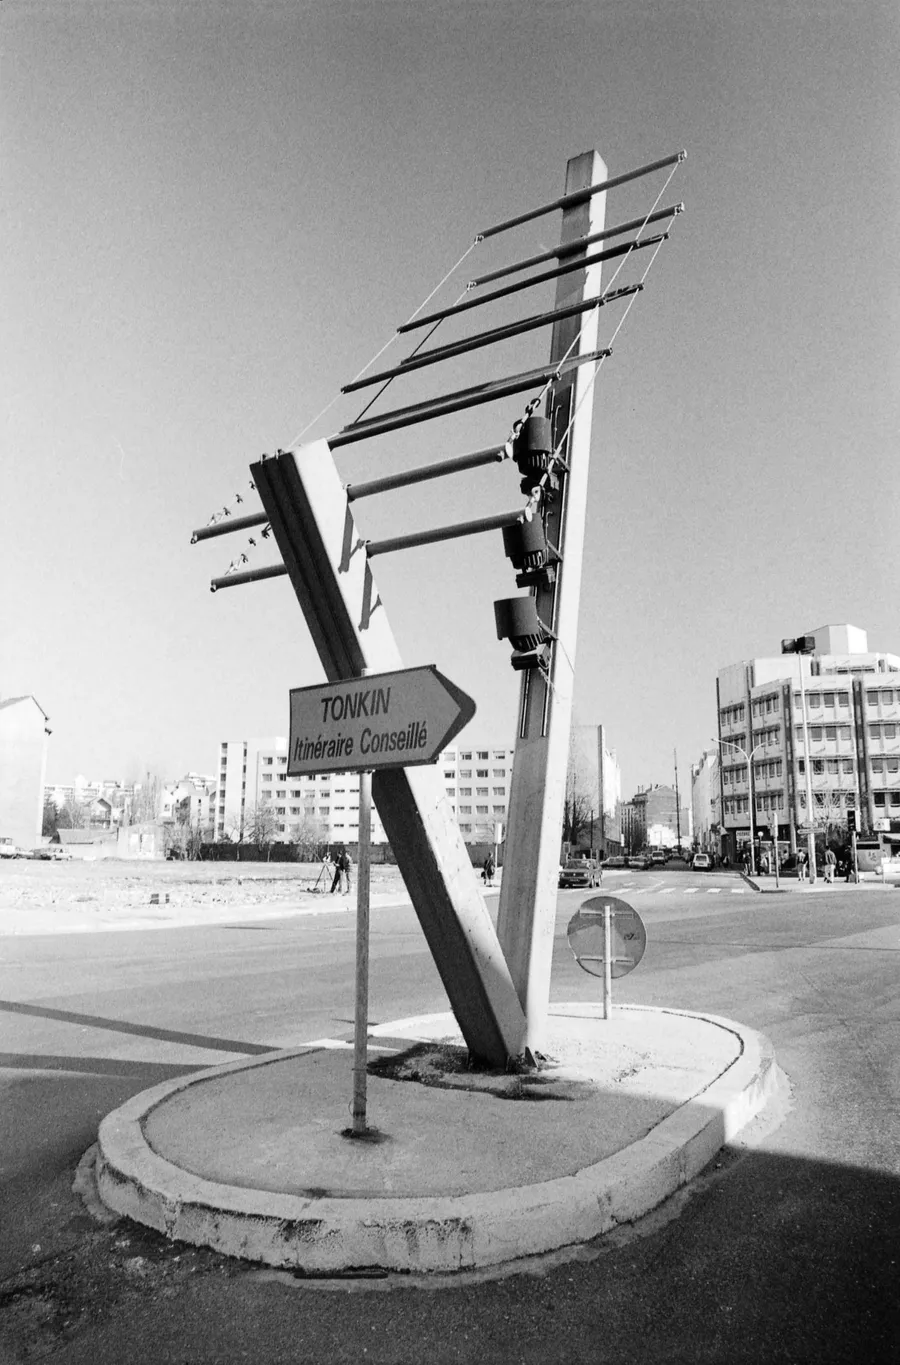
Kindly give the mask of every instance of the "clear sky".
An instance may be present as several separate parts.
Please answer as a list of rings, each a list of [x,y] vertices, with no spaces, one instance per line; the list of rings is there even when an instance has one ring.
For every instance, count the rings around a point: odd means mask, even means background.
[[[2,482],[0,486],[0,695],[33,694],[52,720],[48,780],[214,771],[220,739],[287,733],[288,691],[323,676],[287,579],[209,594],[209,582],[245,549],[255,566],[274,554],[234,536],[190,547],[190,533],[239,492],[254,511],[247,466],[262,452],[286,446],[390,338],[486,226],[560,195],[568,158],[596,147],[614,175],[684,148],[688,153],[665,197],[687,205],[597,379],[575,721],[605,724],[622,766],[624,792],[671,777],[674,748],[683,773],[715,731],[715,670],[744,657],[778,652],[781,637],[843,620],[868,629],[870,648],[898,651],[900,359],[900,12],[894,0],[611,3],[380,2],[9,0],[2,8]],[[494,630],[492,601],[516,591],[499,533],[377,560],[377,579],[407,665],[434,663],[477,700],[471,733],[512,743],[518,684]],[[518,478],[509,464],[358,505],[365,534],[394,534],[518,506]],[[528,395],[336,452],[346,481],[501,442]],[[388,392],[381,408],[544,362],[550,338],[544,331]],[[451,304],[472,274],[555,244],[558,213],[475,249],[435,301]],[[607,223],[645,212],[664,183],[660,175],[608,195]],[[327,436],[354,417],[368,394],[340,398],[306,437]],[[520,312],[551,305],[552,285],[520,296]]]

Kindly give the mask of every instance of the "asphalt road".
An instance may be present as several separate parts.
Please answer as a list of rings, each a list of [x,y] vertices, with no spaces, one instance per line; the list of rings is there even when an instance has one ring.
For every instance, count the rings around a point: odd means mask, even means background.
[[[569,1256],[518,1267],[503,1278],[424,1286],[391,1280],[312,1285],[166,1242],[129,1224],[98,1225],[71,1189],[76,1164],[94,1139],[100,1118],[130,1095],[183,1070],[326,1036],[347,1038],[352,1028],[354,933],[352,917],[340,914],[209,928],[0,939],[0,1153],[0,1359],[72,1363],[283,1361],[575,1362],[892,1361],[900,1359],[896,1288],[900,1246],[900,991],[900,891],[837,886],[814,894],[755,895],[738,877],[649,872],[606,874],[603,889],[631,901],[648,925],[648,949],[639,970],[616,984],[616,999],[727,1015],[768,1034],[793,1085],[793,1106],[776,1129],[724,1152],[693,1188],[635,1230]],[[372,1022],[446,1008],[445,996],[411,910],[390,909],[373,914],[370,1001]],[[559,896],[553,999],[596,999],[600,982],[577,969],[565,941],[565,925],[586,894],[566,891]]]

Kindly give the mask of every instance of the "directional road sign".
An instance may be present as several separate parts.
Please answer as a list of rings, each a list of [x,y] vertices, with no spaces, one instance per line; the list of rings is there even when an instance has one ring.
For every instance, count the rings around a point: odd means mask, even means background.
[[[311,773],[362,771],[433,763],[452,738],[473,718],[476,708],[474,702],[432,665],[341,680],[317,686],[290,690],[290,730],[287,776],[298,776]]]
[[[579,965],[590,974],[604,976],[604,910],[608,907],[611,913],[611,977],[617,978],[625,975],[634,969],[643,957],[646,946],[646,929],[638,913],[624,901],[616,897],[601,895],[585,901],[569,923],[567,933],[569,945]]]

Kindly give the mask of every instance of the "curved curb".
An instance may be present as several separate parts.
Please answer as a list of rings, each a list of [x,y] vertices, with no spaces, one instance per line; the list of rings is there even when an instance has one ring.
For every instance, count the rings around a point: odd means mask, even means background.
[[[370,1267],[407,1272],[450,1272],[484,1267],[586,1241],[642,1217],[696,1175],[724,1145],[764,1108],[782,1084],[773,1049],[766,1037],[723,1018],[673,1010],[649,1010],[658,1014],[677,1014],[725,1029],[738,1037],[741,1055],[722,1073],[638,1141],[576,1174],[522,1187],[450,1197],[364,1198],[311,1198],[219,1184],[188,1173],[154,1153],[143,1136],[143,1124],[151,1111],[172,1095],[206,1079],[310,1052],[307,1047],[209,1069],[144,1091],[104,1118],[99,1131],[96,1171],[98,1195],[109,1208],[177,1240],[210,1247],[231,1256],[320,1275]]]

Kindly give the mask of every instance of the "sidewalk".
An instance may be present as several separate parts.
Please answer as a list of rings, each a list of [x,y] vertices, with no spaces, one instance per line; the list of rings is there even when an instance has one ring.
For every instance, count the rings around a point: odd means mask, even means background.
[[[108,1207],[176,1239],[315,1276],[363,1270],[442,1273],[493,1265],[587,1241],[647,1213],[697,1174],[724,1144],[787,1089],[767,1039],[728,1020],[674,1011],[622,1006],[605,1022],[594,1005],[562,1004],[551,1007],[546,1065],[525,1074],[472,1071],[452,1014],[401,1020],[369,1030],[368,1134],[356,1139],[348,1135],[352,1078],[352,1047],[332,1039],[178,1078],[134,1097],[100,1124],[96,1161],[97,1192]]]

